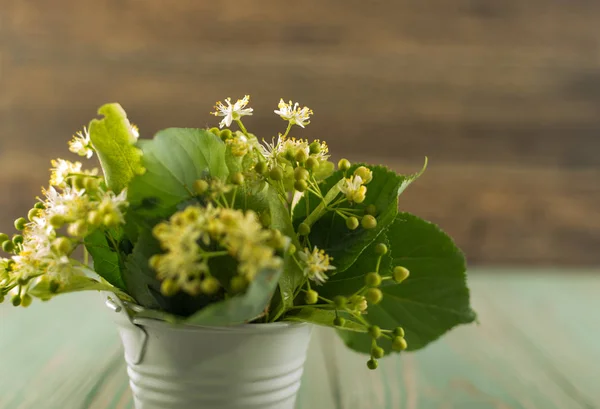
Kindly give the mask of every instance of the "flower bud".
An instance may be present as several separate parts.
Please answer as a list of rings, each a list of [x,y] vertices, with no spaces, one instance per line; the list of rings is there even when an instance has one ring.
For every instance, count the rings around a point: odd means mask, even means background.
[[[157,254],[155,254],[149,258],[149,266],[154,270],[158,270],[160,264],[161,256]]]
[[[51,216],[49,220],[49,222],[52,227],[56,229],[60,229],[65,223],[66,222],[64,217],[58,214],[54,214],[56,215]]]
[[[213,128],[208,129],[208,133],[209,132],[217,136],[220,136],[220,129],[216,127],[211,127]]]
[[[385,353],[383,348],[382,348],[378,346],[374,346],[371,350],[371,356],[374,358],[379,359],[383,357]]]
[[[382,332],[379,326],[375,325],[373,325],[368,328],[368,332],[370,336],[374,339],[377,339],[381,337],[382,333]]]
[[[241,186],[239,185],[243,185],[244,181],[244,177],[242,173],[239,172],[235,172],[231,177],[231,182],[236,185]]]
[[[403,282],[406,278],[408,278],[410,274],[409,270],[404,267],[400,266],[396,266],[393,270],[393,278],[395,282],[399,283]]]
[[[368,287],[378,287],[381,283],[382,279],[380,275],[376,272],[372,272],[367,274],[365,278],[365,282]]]
[[[344,172],[345,172],[351,167],[351,163],[346,159],[341,159],[338,163],[338,169]]]
[[[306,169],[315,171],[314,170],[318,169],[319,165],[320,165],[318,160],[316,158],[310,157],[306,160],[305,165]]]
[[[393,338],[392,344],[392,348],[397,351],[402,351],[406,349],[407,349],[407,344],[406,340],[402,337],[401,336],[397,336]]]
[[[208,188],[209,190],[209,185],[207,181],[202,179],[197,179],[193,184],[193,188],[196,193],[200,195],[202,195],[207,192]]]
[[[103,224],[108,227],[114,227],[120,224],[121,220],[117,214],[113,213],[108,213],[110,214],[105,215],[103,219]],[[81,234],[82,235],[86,233]]]
[[[338,295],[333,299],[336,308],[339,309],[344,309],[346,306],[348,301],[346,297]]]
[[[32,302],[32,298],[31,295],[25,293],[21,299],[21,303],[19,304],[23,307],[27,307],[30,306]]]
[[[16,307],[20,305],[21,303],[21,298],[19,294],[15,294],[11,299],[11,303]]]
[[[16,219],[14,223],[16,230],[23,231],[25,228],[26,223],[27,225],[27,221],[25,218],[21,217],[21,218]]]
[[[8,240],[2,243],[2,250],[7,253],[10,253],[14,251],[15,247],[14,243],[10,240]]]
[[[270,170],[269,175],[270,178],[276,181],[278,181],[282,180],[284,176],[283,171],[280,167],[276,166],[277,167],[274,167]]]
[[[311,230],[310,226],[308,224],[304,223],[300,223],[300,224],[298,227],[298,234],[301,236],[307,236],[310,234]]]
[[[29,221],[33,221],[34,218],[39,216],[40,212],[41,212],[40,209],[34,208],[32,209],[30,209],[28,213],[28,219]]]
[[[97,226],[101,224],[103,219],[101,214],[96,211],[92,211],[88,213],[88,223],[93,226]]]
[[[309,156],[304,149],[298,149],[295,154],[294,157],[295,160],[300,163],[304,163],[308,158]]]
[[[374,370],[377,369],[378,365],[378,361],[372,358],[371,359],[367,361],[367,366],[370,370]]]
[[[395,327],[393,331],[393,335],[399,337],[403,337],[405,336],[405,332],[403,328],[401,327]]]
[[[264,175],[267,173],[268,169],[268,165],[264,162],[261,161],[256,164],[254,168],[256,172],[260,174],[260,175]]]
[[[294,244],[290,244],[288,249],[288,253],[291,255],[295,254],[297,250],[296,246]]]
[[[377,215],[377,209],[375,205],[373,204],[368,204],[365,209],[365,213],[370,215],[375,216]]]
[[[208,295],[211,295],[215,293],[219,290],[220,286],[220,285],[219,281],[215,278],[211,276],[210,276],[201,281],[201,288],[202,292]]]
[[[365,215],[361,220],[361,224],[363,228],[368,229],[372,229],[376,227],[377,225],[377,220],[371,215]]]
[[[297,167],[294,171],[294,176],[295,180],[299,181],[300,180],[305,180],[309,178],[309,173],[305,168],[301,167]]]
[[[305,302],[308,304],[316,304],[318,300],[318,293],[314,290],[311,289],[306,292],[305,298]]]
[[[375,253],[378,255],[382,256],[388,253],[388,247],[383,243],[378,243],[375,247]]]
[[[171,296],[175,295],[178,291],[178,289],[177,285],[174,280],[167,278],[161,284],[161,293],[166,296]]]
[[[346,224],[347,228],[351,230],[355,230],[359,226],[359,222],[357,218],[353,216],[346,218]]]
[[[12,240],[15,245],[22,244],[24,241],[24,237],[21,235],[17,234],[13,236]]]
[[[36,208],[42,210],[46,208],[45,204],[41,202],[37,202],[34,206],[34,208]]]
[[[229,129],[222,129],[224,130],[220,130],[219,137],[224,141],[233,137],[233,134],[231,130]]]
[[[74,222],[69,225],[67,230],[68,234],[74,237],[80,237],[84,236],[87,230],[86,223],[80,220]]]
[[[9,240],[9,236],[8,235],[4,233],[0,233],[0,245],[6,241]]]
[[[309,146],[309,150],[310,154],[317,154],[321,152],[321,145],[319,142],[315,141],[313,141]]]
[[[64,237],[59,237],[52,243],[53,247],[61,254],[68,254],[71,252],[72,248],[72,244],[70,240],[68,238]]]
[[[307,182],[304,180],[296,180],[294,184],[294,188],[299,192],[303,192],[307,190],[308,186]]]
[[[98,187],[99,186],[99,182],[97,178],[92,177],[88,177],[84,179],[84,187],[87,192],[95,191]]]
[[[372,304],[378,304],[382,299],[383,298],[383,294],[381,290],[377,288],[370,288],[367,292],[365,296],[369,303]]]
[[[367,184],[372,181],[373,176],[372,175],[372,171],[366,167],[364,166],[360,166],[354,171],[354,175],[361,177],[363,184]]]
[[[365,186],[361,186],[358,190],[353,193],[351,197],[351,201],[355,203],[363,203],[366,198],[366,194],[367,190]]]
[[[76,175],[68,178],[71,180],[72,186],[74,186],[77,190],[81,190],[85,188],[84,183],[84,177],[81,175]]]
[[[336,315],[333,322],[334,326],[343,327],[346,321],[343,317],[337,316]]]
[[[248,282],[246,278],[242,276],[235,276],[231,279],[230,286],[231,286],[231,290],[235,293],[240,293],[244,291],[247,287],[248,286]]]

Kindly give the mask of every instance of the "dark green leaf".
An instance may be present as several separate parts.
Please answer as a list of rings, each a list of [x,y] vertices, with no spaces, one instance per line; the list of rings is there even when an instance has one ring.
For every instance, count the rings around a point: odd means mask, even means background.
[[[144,172],[141,162],[141,151],[134,146],[136,140],[131,130],[131,126],[122,107],[116,103],[110,103],[102,106],[97,112],[105,118],[92,120],[89,125],[90,139],[96,151],[104,172],[107,185],[114,192],[118,193],[125,188],[133,177]]]
[[[111,248],[104,231],[98,229],[84,239],[86,249],[92,257],[94,264],[94,271],[100,276],[111,284],[123,290],[126,288],[121,273],[121,264],[119,258],[119,253],[115,249]]]
[[[455,326],[473,322],[476,316],[470,306],[468,288],[466,284],[465,261],[462,253],[448,236],[436,226],[408,213],[400,213],[387,232],[393,264],[406,267],[410,270],[410,276],[405,282],[381,287],[384,297],[380,304],[369,306],[367,318],[371,323],[390,330],[401,325],[405,330],[409,350],[419,349],[436,339]],[[349,347],[365,354],[370,351],[371,342],[369,337],[346,332],[339,333]],[[391,351],[391,343],[386,340],[381,342],[381,346],[387,351]]]

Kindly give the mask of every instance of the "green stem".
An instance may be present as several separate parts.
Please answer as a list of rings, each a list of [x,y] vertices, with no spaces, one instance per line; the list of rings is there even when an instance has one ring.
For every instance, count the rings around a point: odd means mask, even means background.
[[[337,196],[340,192],[339,183],[336,183],[327,193],[323,199],[322,203],[320,203],[304,221],[309,227],[311,226],[327,212],[327,207]]]
[[[240,119],[237,119],[235,120],[243,134],[247,137],[249,136],[247,131],[245,127]]]
[[[292,124],[291,120],[288,124],[287,128],[285,132],[282,136],[282,139],[286,137],[291,129],[292,125]]]

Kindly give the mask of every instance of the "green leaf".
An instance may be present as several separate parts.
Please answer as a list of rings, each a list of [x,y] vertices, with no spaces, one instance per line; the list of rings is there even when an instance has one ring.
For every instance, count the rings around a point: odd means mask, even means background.
[[[58,291],[52,292],[50,289],[50,280],[43,280],[39,281],[29,288],[28,293],[33,296],[43,299],[49,299],[57,295],[67,293],[82,291],[90,291],[90,290],[115,292],[115,288],[109,284],[98,281],[86,276],[72,276],[69,283],[59,286]]]
[[[336,316],[334,310],[326,310],[310,307],[305,307],[294,313],[286,315],[284,320],[288,321],[307,322],[323,326],[333,327],[333,322]],[[365,333],[367,330],[364,325],[355,322],[349,314],[342,313],[339,315],[346,319],[344,326],[344,331],[352,331],[354,332]]]
[[[379,305],[369,305],[367,318],[371,323],[390,330],[401,325],[405,330],[409,350],[420,349],[436,339],[455,326],[473,322],[476,316],[470,305],[468,288],[466,284],[466,268],[463,254],[448,236],[436,226],[408,213],[400,213],[386,234],[389,240],[393,265],[407,267],[410,271],[410,277],[402,283],[382,286],[383,299]],[[371,342],[369,337],[346,332],[339,333],[350,348],[366,353],[370,352]],[[388,353],[391,349],[391,342],[387,339],[379,343]]]
[[[365,285],[365,276],[371,272],[376,271],[377,262],[379,257],[375,251],[375,246],[380,243],[384,243],[390,247],[385,232],[378,236],[351,266],[343,272],[337,273],[334,270],[328,281],[321,286],[317,288],[320,295],[327,298],[332,298],[338,295],[351,296]],[[389,251],[388,253],[382,256],[379,268],[379,274],[382,276],[390,276],[392,269],[392,259]]]
[[[110,103],[99,108],[98,113],[104,115],[104,119],[93,119],[89,125],[90,138],[99,158],[105,177],[107,185],[113,192],[118,193],[125,188],[133,177],[144,172],[141,162],[141,152],[135,145],[136,139],[131,130],[131,125],[122,107],[116,103]]]
[[[129,185],[128,196],[131,212],[143,218],[161,218],[170,216],[174,211],[177,205],[192,196],[193,184],[196,180],[208,177],[226,179],[229,173],[225,161],[225,144],[216,136],[204,129],[176,128],[171,128],[158,132],[152,140],[138,141],[143,153],[142,165],[147,169],[144,174],[134,178]]]
[[[127,293],[131,295],[139,305],[149,309],[156,309],[161,308],[161,304],[157,301],[156,294],[160,294],[160,282],[156,277],[156,273],[149,267],[149,258],[153,255],[161,252],[158,242],[152,236],[151,231],[145,231],[141,236],[134,246],[132,253],[127,258],[125,265],[126,268],[124,272],[123,277]]]
[[[93,258],[94,264],[94,271],[100,276],[111,284],[123,290],[126,288],[122,278],[121,269],[121,264],[119,258],[119,254],[113,250],[110,246],[104,231],[97,229],[85,238],[84,242],[87,250]]]
[[[334,258],[334,263],[338,272],[342,272],[349,268],[380,233],[386,229],[393,221],[398,212],[398,195],[421,174],[419,173],[407,176],[400,175],[382,166],[372,166],[361,164],[355,164],[346,174],[351,175],[358,166],[366,166],[373,171],[373,179],[367,186],[367,192],[365,202],[353,206],[358,209],[362,209],[371,204],[377,208],[377,228],[367,230],[361,227],[353,231],[347,229],[344,218],[332,212],[325,213],[311,228],[310,239],[312,244],[325,251]],[[294,212],[294,225],[301,223],[306,217],[305,210],[307,197],[309,201],[309,211],[313,211],[320,204],[320,200],[314,194],[308,194],[299,201]],[[321,185],[321,190],[324,194],[334,187],[344,176],[343,172],[337,171]]]
[[[209,325],[213,326],[224,325],[234,325],[249,322],[255,319],[261,315],[269,303],[276,287],[281,271],[270,269],[262,269],[250,284],[247,290],[244,294],[235,296],[229,299],[210,304],[185,320],[185,324],[196,325]]]

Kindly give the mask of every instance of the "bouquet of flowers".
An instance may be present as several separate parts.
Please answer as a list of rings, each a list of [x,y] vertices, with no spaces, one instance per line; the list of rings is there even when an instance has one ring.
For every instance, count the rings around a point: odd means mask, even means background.
[[[297,320],[336,328],[349,348],[369,354],[368,367],[375,370],[378,359],[390,352],[419,349],[458,324],[471,323],[476,317],[469,304],[464,257],[449,237],[437,227],[411,214],[398,212],[398,196],[424,172],[403,176],[385,167],[340,160],[335,167],[325,141],[291,137],[308,126],[312,110],[281,100],[275,113],[288,124],[284,132],[266,141],[248,131],[241,119],[254,113],[247,96],[235,102],[217,102],[214,115],[222,118],[217,129],[168,128],[159,132],[151,139],[140,139],[137,127],[130,123],[121,105],[114,103],[100,107],[101,119],[94,119],[68,143],[70,151],[87,159],[97,156],[102,169],[84,167],[82,163],[59,159],[52,161],[50,183],[26,216],[15,221],[16,235],[0,234],[0,244],[9,257],[0,259],[0,301],[8,299],[13,305],[27,307],[34,297],[44,301],[61,294],[86,290],[109,291],[130,307],[129,314],[188,325],[215,326]]]

